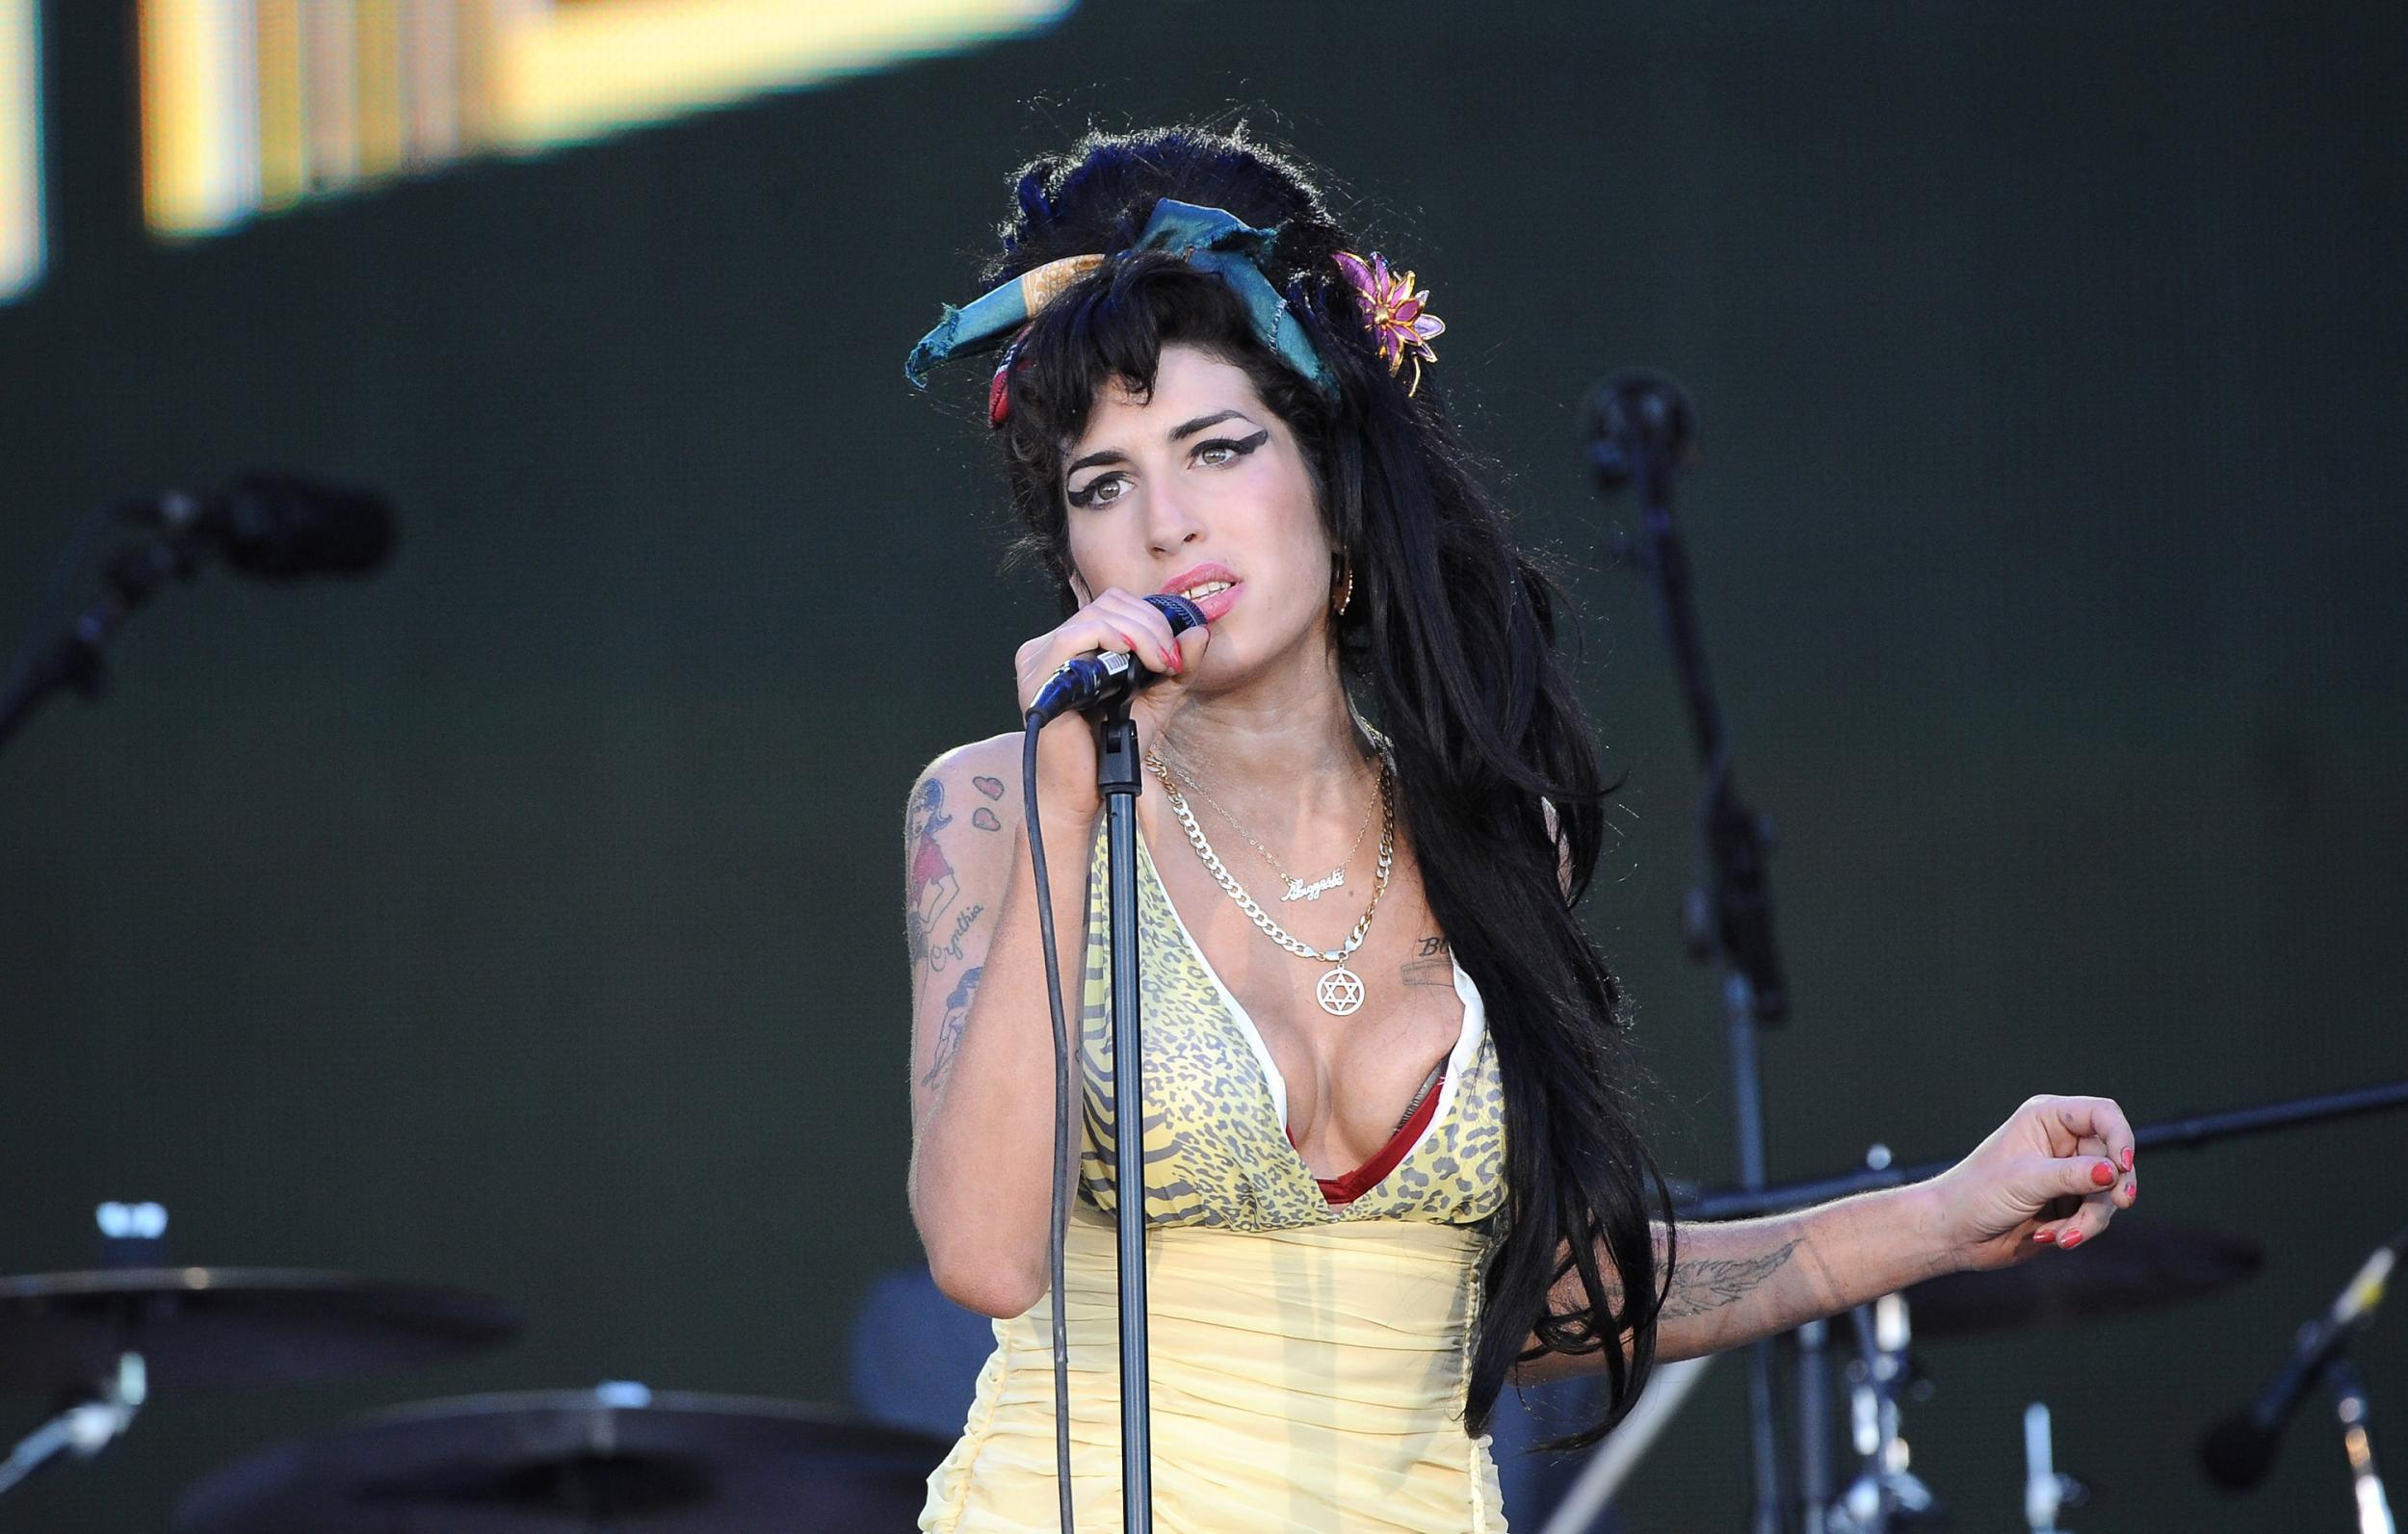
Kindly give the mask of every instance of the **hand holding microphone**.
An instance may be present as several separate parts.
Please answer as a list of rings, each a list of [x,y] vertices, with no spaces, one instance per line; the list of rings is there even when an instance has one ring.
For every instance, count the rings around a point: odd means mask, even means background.
[[[1052,631],[1023,643],[1016,656],[1017,701],[1024,719],[1034,708],[1048,721],[1040,739],[1040,791],[1066,815],[1092,817],[1101,807],[1096,792],[1093,732],[1078,712],[1159,682],[1182,682],[1201,661],[1210,637],[1200,611],[1188,599],[1163,592],[1142,598],[1115,586],[1102,592]],[[1175,689],[1149,696],[1141,689],[1133,705],[1142,737],[1151,739],[1176,699]]]

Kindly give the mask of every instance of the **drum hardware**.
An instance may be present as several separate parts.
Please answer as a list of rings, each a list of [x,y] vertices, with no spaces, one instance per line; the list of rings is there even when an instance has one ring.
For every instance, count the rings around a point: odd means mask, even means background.
[[[864,1423],[845,1414],[776,1400],[655,1391],[622,1381],[588,1391],[533,1391],[430,1401],[380,1411],[331,1430],[270,1446],[210,1473],[187,1492],[173,1519],[175,1534],[538,1534],[625,1527],[659,1534],[903,1534],[915,1524],[929,1475],[949,1445],[920,1433]]]
[[[1858,1474],[1828,1511],[1824,1521],[1831,1534],[1881,1534],[1898,1525],[1941,1521],[1946,1516],[1928,1487],[1911,1470],[1909,1445],[1898,1430],[1900,1398],[1928,1399],[1931,1386],[1910,1358],[1912,1335],[1907,1300],[1896,1293],[1851,1309],[1850,1319],[1857,1344],[1857,1357],[1847,1365],[1850,1442],[1858,1462]]]
[[[50,1393],[67,1404],[0,1460],[0,1494],[62,1455],[90,1459],[122,1437],[153,1391],[202,1386],[248,1386],[353,1377],[501,1344],[523,1328],[516,1312],[497,1299],[464,1290],[373,1283],[351,1275],[310,1270],[167,1265],[167,1211],[156,1205],[105,1204],[96,1212],[107,1266],[92,1270],[0,1279],[0,1389]]]
[[[2084,1506],[2089,1499],[2089,1488],[2077,1478],[2055,1469],[2051,1415],[2045,1403],[2035,1402],[2028,1406],[2024,1420],[2027,1468],[2025,1512],[2030,1534],[2073,1534],[2055,1522],[2061,1508]]]

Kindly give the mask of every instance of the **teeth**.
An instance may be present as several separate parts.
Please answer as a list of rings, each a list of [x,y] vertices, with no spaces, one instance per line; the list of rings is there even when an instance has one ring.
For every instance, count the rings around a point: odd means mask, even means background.
[[[1191,600],[1199,600],[1229,588],[1233,583],[1216,580],[1206,582],[1183,590],[1179,594]]]

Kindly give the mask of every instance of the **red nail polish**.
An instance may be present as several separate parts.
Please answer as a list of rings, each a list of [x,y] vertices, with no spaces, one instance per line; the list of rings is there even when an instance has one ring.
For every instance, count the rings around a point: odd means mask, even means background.
[[[2134,1153],[2133,1147],[2128,1147],[2123,1150],[2122,1160],[2122,1166],[2125,1171],[2130,1171],[2133,1166]]]
[[[2076,1231],[2065,1235],[2058,1243],[2061,1250],[2070,1250],[2081,1244],[2084,1238],[2082,1233]]]
[[[2108,1186],[2116,1181],[2117,1173],[2110,1163],[2103,1161],[2094,1164],[2092,1171],[2092,1179],[2095,1184],[2102,1187]]]
[[[2053,1241],[2055,1237],[2052,1232],[2044,1229],[2035,1232],[2032,1238],[2035,1242],[2046,1243]]]

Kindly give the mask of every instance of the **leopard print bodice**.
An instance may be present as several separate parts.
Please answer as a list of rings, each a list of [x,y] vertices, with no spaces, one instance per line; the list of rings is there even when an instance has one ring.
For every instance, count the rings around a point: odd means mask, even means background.
[[[1285,1085],[1251,1021],[1218,978],[1173,907],[1140,838],[1139,852],[1139,966],[1145,1034],[1143,1114],[1146,1221],[1150,1225],[1196,1225],[1257,1232],[1366,1219],[1406,1219],[1472,1226],[1498,1212],[1505,1196],[1505,1118],[1503,1089],[1479,991],[1458,964],[1453,973],[1465,1018],[1428,1128],[1388,1175],[1349,1204],[1331,1207],[1285,1132]],[[1110,994],[1105,848],[1100,827],[1089,873],[1090,901],[1082,1011],[1085,1142],[1082,1153],[1082,1199],[1107,1213],[1115,1208],[1114,1129],[1109,1108],[1112,1062],[1106,1022]]]

